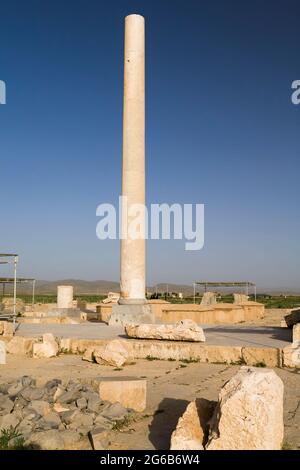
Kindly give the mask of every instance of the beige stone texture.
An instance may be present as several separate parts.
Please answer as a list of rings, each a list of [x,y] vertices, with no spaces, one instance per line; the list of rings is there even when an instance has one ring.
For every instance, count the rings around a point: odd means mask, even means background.
[[[112,313],[112,303],[110,304],[104,304],[102,303],[96,306],[97,318],[98,320],[103,322],[108,323],[109,320]]]
[[[210,424],[210,432],[206,450],[280,450],[283,442],[284,433],[283,418],[283,397],[284,387],[282,381],[273,370],[250,367],[241,367],[238,373],[222,387],[219,396],[219,401]]]
[[[57,307],[60,308],[64,309],[73,308],[73,286],[66,285],[62,285],[57,287]]]
[[[201,306],[206,306],[204,307],[211,306],[217,303],[217,294],[213,292],[205,292],[202,297],[201,302]]]
[[[99,388],[99,395],[102,400],[106,400],[112,403],[119,402],[126,408],[130,408],[138,412],[142,412],[146,409],[147,381],[143,379],[133,379],[129,378],[115,379],[114,378],[108,379],[100,379]]]
[[[130,364],[133,360],[133,358],[130,349],[130,345],[124,341],[116,339],[109,342],[104,346],[94,349],[93,355],[95,360],[98,364],[107,365],[115,367],[121,367],[126,364]]]
[[[244,361],[247,365],[254,366],[281,367],[281,350],[276,348],[249,347],[242,347],[242,357]]]
[[[204,450],[204,446],[208,436],[209,427],[208,423],[212,416],[216,403],[202,398],[200,398],[189,403],[183,415],[179,419],[176,429],[172,432],[170,450]]]
[[[283,365],[286,367],[295,368],[299,369],[300,367],[300,341],[295,341],[297,342],[294,342],[290,345],[284,348],[283,349]]]
[[[170,302],[160,299],[151,299],[146,302],[150,305],[152,314],[156,317],[159,318],[161,318],[163,309],[167,306],[165,305],[170,305]]]
[[[293,325],[293,337],[292,335],[293,342],[297,342],[299,341],[300,343],[300,323],[296,323],[298,324]]]
[[[23,337],[15,336],[7,343],[7,351],[9,354],[22,355],[32,355],[33,349],[33,345],[37,342],[36,338]]]
[[[3,324],[3,336],[12,337],[14,334],[14,324],[12,322],[4,321]]]
[[[43,342],[41,343],[35,343],[33,346],[33,357],[36,358],[49,358],[57,356],[59,349],[58,343],[56,341],[52,333],[47,333],[43,335]]]
[[[127,324],[125,327],[126,334],[130,337],[142,339],[150,339],[165,340],[182,341],[205,342],[205,336],[202,328],[191,320],[182,320],[174,324]]]

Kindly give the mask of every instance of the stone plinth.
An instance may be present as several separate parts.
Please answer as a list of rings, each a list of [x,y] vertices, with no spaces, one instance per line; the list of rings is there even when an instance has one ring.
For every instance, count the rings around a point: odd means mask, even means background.
[[[205,342],[205,336],[201,327],[191,320],[183,320],[175,324],[166,325],[168,324],[127,324],[125,327],[126,334],[130,337],[142,339],[150,339],[165,340],[182,341]]]
[[[57,289],[57,305],[58,309],[72,309],[73,307],[73,286],[68,286],[64,285],[62,286],[58,286]]]
[[[116,304],[112,306],[112,313],[108,323],[111,326],[124,326],[129,323],[155,323],[155,318],[151,311],[150,305],[146,304],[126,304],[122,305]]]

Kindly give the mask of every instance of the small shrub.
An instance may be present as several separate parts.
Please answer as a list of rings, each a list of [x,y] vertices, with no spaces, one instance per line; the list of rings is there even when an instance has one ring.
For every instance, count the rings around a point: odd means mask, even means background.
[[[20,433],[12,426],[11,425],[9,429],[1,429],[0,432],[0,450],[20,450],[24,449],[24,439]],[[10,444],[10,443],[13,439],[13,443]]]

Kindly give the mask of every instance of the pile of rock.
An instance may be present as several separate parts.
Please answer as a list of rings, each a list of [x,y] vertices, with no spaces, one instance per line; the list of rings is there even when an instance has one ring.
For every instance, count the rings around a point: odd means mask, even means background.
[[[100,398],[92,385],[84,384],[78,381],[70,381],[65,385],[58,379],[49,380],[44,386],[37,386],[35,380],[27,375],[11,383],[0,383],[0,430],[14,428],[24,440],[24,447],[35,449],[94,449],[101,450],[106,448],[109,444],[111,430],[120,422],[133,418],[134,410],[126,408],[117,402],[113,404]]]
[[[203,399],[197,399],[189,404],[184,414],[179,420],[176,428],[171,437],[171,450],[280,450],[284,437],[283,414],[283,383],[273,370],[245,366],[241,368],[237,374],[223,386],[220,392],[218,402],[214,402]]]

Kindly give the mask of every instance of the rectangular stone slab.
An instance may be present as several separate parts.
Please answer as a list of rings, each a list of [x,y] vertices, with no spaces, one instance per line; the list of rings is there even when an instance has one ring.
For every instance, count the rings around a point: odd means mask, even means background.
[[[117,402],[121,403],[124,407],[132,409],[139,412],[144,411],[146,407],[146,402],[147,384],[146,380],[133,378],[128,378],[101,378],[99,382],[99,395],[102,400],[106,400],[112,403]]]

